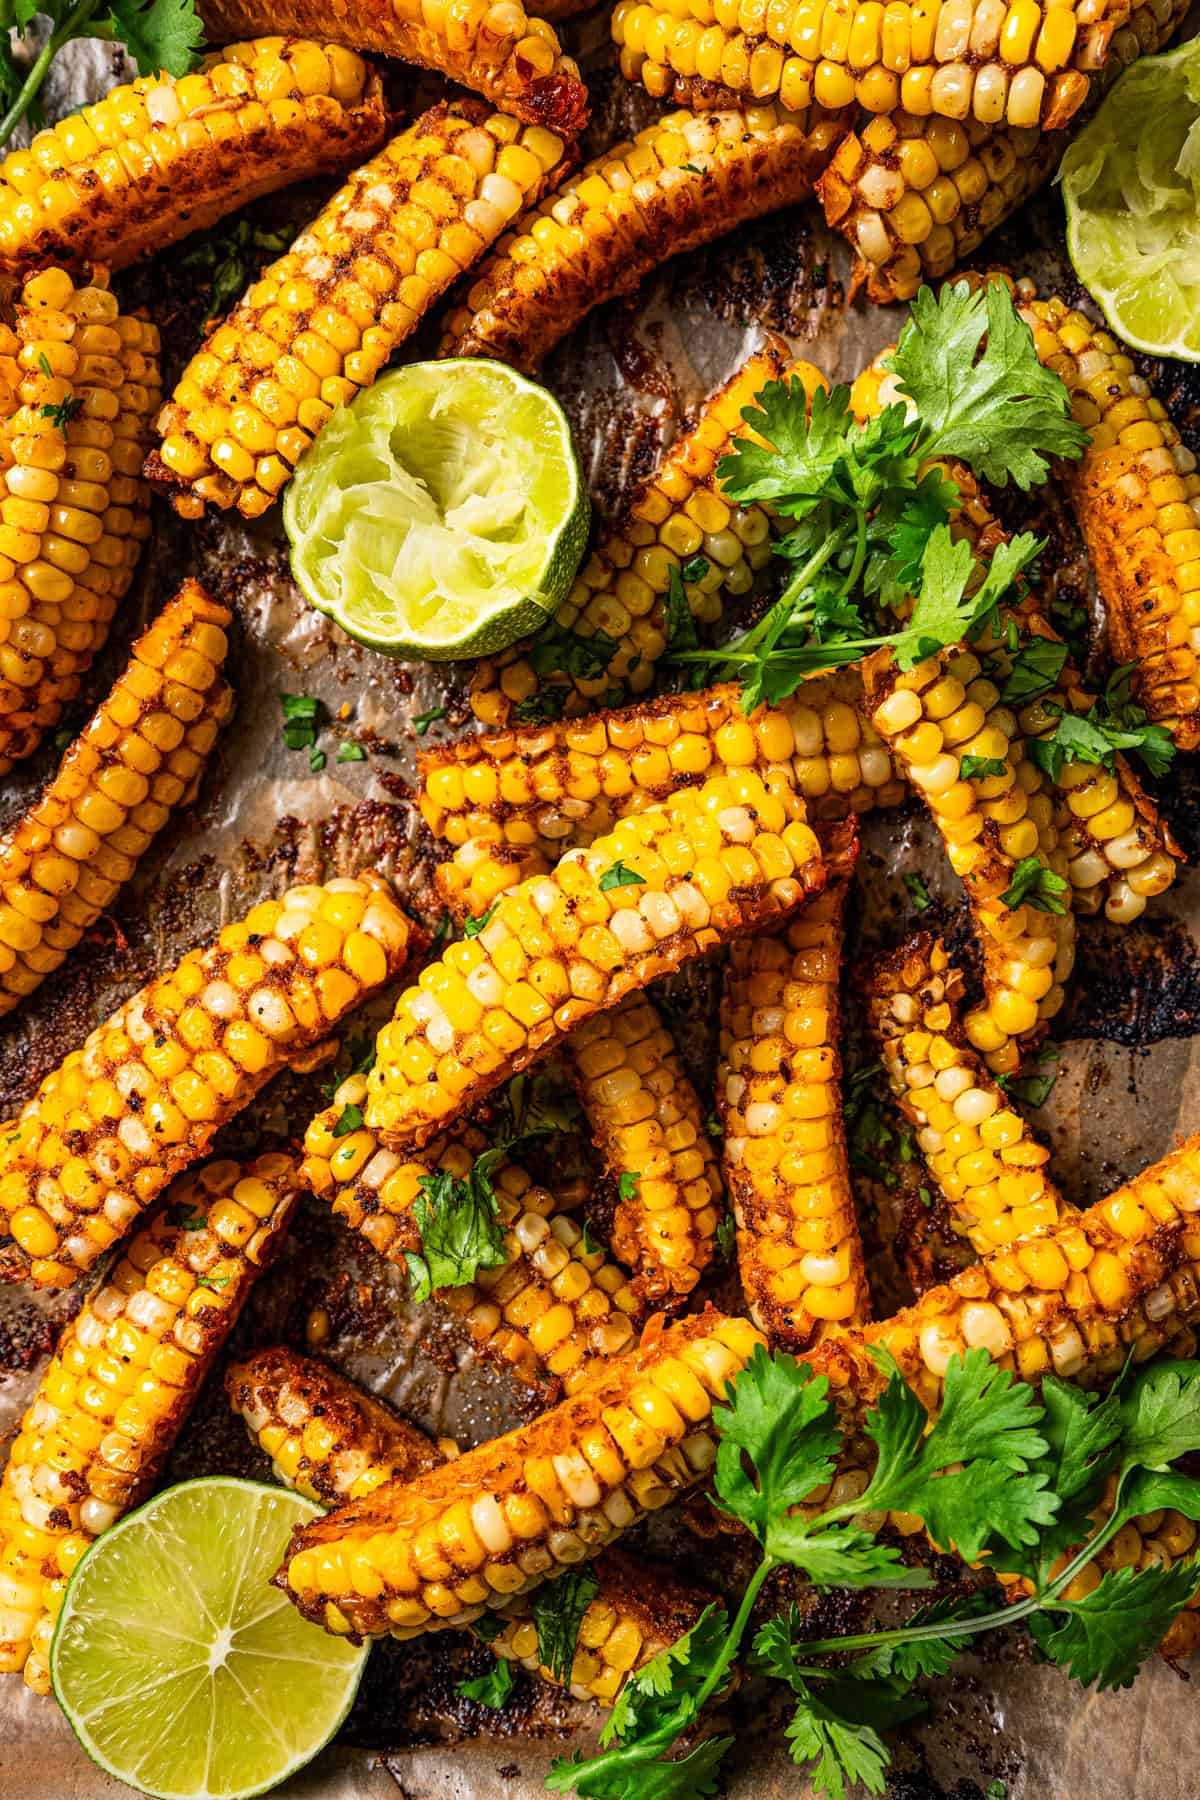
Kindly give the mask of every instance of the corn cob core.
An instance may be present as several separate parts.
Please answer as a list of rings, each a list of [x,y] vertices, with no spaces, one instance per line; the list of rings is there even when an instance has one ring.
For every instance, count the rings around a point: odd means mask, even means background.
[[[533,1182],[525,1168],[506,1158],[491,1175],[510,1260],[501,1267],[478,1270],[474,1282],[437,1291],[437,1300],[466,1325],[478,1355],[534,1387],[553,1382],[572,1392],[606,1360],[632,1349],[645,1309],[624,1274],[599,1250],[588,1250],[581,1228],[563,1212],[563,1200]],[[333,1105],[311,1121],[306,1134],[303,1173],[314,1194],[330,1199],[334,1211],[388,1259],[404,1267],[406,1251],[422,1247],[412,1210],[425,1180],[442,1173],[464,1181],[489,1143],[483,1132],[465,1125],[425,1146],[424,1152],[403,1154],[382,1145],[373,1131],[360,1123],[347,1132],[341,1122],[351,1106],[360,1116],[368,1087],[364,1076],[351,1076],[338,1088]]]
[[[209,41],[254,37],[264,28],[323,39],[331,33],[355,50],[378,53],[439,72],[484,96],[490,103],[518,118],[573,136],[587,122],[587,94],[574,61],[563,53],[555,32],[542,18],[529,16],[519,0],[488,0],[483,6],[457,0],[361,0],[335,9],[307,0],[204,0],[201,11]]]
[[[791,115],[771,105],[699,115],[683,111],[668,114],[630,141],[603,153],[553,196],[524,213],[481,269],[464,305],[450,314],[439,354],[488,356],[531,371],[596,304],[633,290],[664,258],[709,242],[743,222],[807,197],[839,134],[841,122],[815,109],[811,116]]]
[[[375,147],[384,135],[384,113],[379,80],[361,58],[343,49],[273,36],[232,46],[180,79],[161,73],[113,89],[104,98],[37,134],[28,148],[11,152],[0,166],[0,264],[20,266],[44,258],[96,260],[120,268],[210,225],[257,197],[305,177],[334,172]]]
[[[362,997],[398,972],[408,944],[408,924],[381,878],[370,875],[288,890],[282,899],[265,901],[136,994],[47,1077],[16,1119],[0,1127],[0,1213],[13,1241],[0,1258],[0,1276],[65,1287],[126,1231],[168,1180],[204,1153],[213,1136],[289,1059],[317,1044]]]
[[[0,774],[34,751],[46,728],[56,723],[106,636],[117,603],[128,587],[149,527],[149,491],[139,478],[151,413],[159,399],[158,331],[139,316],[121,315],[103,270],[93,270],[91,285],[77,287],[62,269],[47,269],[26,281],[15,318],[20,407],[4,421],[0,490]]]
[[[932,5],[829,4],[815,0],[768,9],[756,0],[729,7],[711,0],[620,0],[613,16],[613,34],[626,78],[640,80],[654,97],[686,98],[693,85],[802,110],[814,103],[834,110],[858,105],[870,114],[894,114],[900,107],[915,115],[977,120],[981,125],[1060,128],[1088,97],[1091,74],[1105,63],[1115,30],[1127,23],[1131,9],[1127,0],[1110,7],[1068,4],[1044,7],[1031,0],[986,5],[985,0],[940,0]]]
[[[231,1162],[215,1162],[180,1181],[131,1239],[118,1261],[65,1331],[13,1443],[0,1488],[0,1670],[25,1669],[26,1683],[40,1693],[49,1693],[48,1653],[55,1620],[69,1576],[91,1541],[149,1494],[171,1444],[254,1281],[278,1247],[298,1191],[294,1162],[272,1153],[244,1169]]]
[[[717,1090],[723,1128],[723,1168],[738,1226],[738,1267],[749,1313],[774,1347],[802,1351],[831,1324],[860,1324],[869,1314],[870,1300],[851,1184],[839,1089],[840,972],[846,886],[839,881],[810,903],[778,937],[746,939],[732,947],[725,977]]]
[[[448,1460],[440,1448],[385,1406],[328,1367],[281,1347],[262,1351],[230,1369],[225,1385],[233,1409],[243,1418],[254,1441],[272,1460],[275,1477],[327,1508],[356,1499],[392,1481],[406,1481]],[[709,1597],[681,1583],[675,1571],[638,1561],[613,1550],[601,1554],[592,1565],[600,1589],[583,1614],[567,1685],[575,1697],[611,1705],[627,1674],[675,1641],[694,1624]],[[518,1596],[488,1647],[495,1656],[512,1660],[553,1682],[557,1678],[539,1662],[536,1624]]]
[[[0,837],[0,1016],[15,1008],[64,959],[132,875],[138,859],[175,808],[189,803],[219,732],[232,710],[233,694],[221,675],[231,614],[191,580],[133,648],[130,664],[64,759],[55,778],[35,805]]]
[[[588,849],[567,852],[551,875],[534,878],[498,900],[489,920],[474,937],[449,946],[399,998],[392,1020],[378,1035],[376,1064],[369,1077],[367,1124],[388,1142],[421,1142],[512,1074],[551,1049],[587,1018],[729,938],[786,912],[824,884],[824,869],[813,831],[752,770],[715,778],[620,823]]]
[[[487,1443],[404,1487],[384,1489],[296,1532],[277,1581],[303,1614],[334,1632],[378,1636],[397,1628],[419,1631],[436,1624],[463,1624],[584,1559],[614,1536],[705,1479],[713,1464],[712,1408],[762,1339],[747,1321],[725,1318],[711,1309],[671,1327],[532,1424]]]
[[[945,651],[902,674],[890,665],[890,653],[876,653],[863,665],[867,715],[927,804],[945,844],[952,868],[964,881],[983,950],[985,999],[964,1021],[968,1038],[996,1073],[1018,1066],[1020,1045],[1059,1011],[1075,952],[1069,887],[1060,902],[1069,909],[1060,917],[1021,899],[1011,906],[1003,902],[1019,862],[1033,855],[1049,871],[1065,877],[1066,861],[1053,826],[1053,806],[1042,772],[1023,754],[1016,720],[974,650]],[[1005,764],[1003,775],[964,780],[961,765],[966,755],[999,760]]]
[[[691,1291],[712,1258],[717,1226],[723,1207],[717,1161],[704,1126],[699,1097],[684,1072],[675,1045],[654,1005],[636,994],[609,1011],[598,1013],[570,1035],[563,1053],[586,1119],[609,1175],[621,1189],[612,1219],[611,1244],[616,1259],[635,1272],[634,1291],[650,1302],[668,1302]]]
[[[743,715],[738,684],[725,684],[697,693],[661,697],[619,711],[471,736],[419,755],[419,807],[429,829],[455,847],[487,842],[517,851],[534,848],[545,857],[555,857],[564,846],[580,847],[610,829],[618,817],[656,803],[720,770],[755,768],[767,778],[783,764],[814,819],[838,819],[900,802],[906,792],[886,750],[860,712],[861,680],[852,671],[808,680],[787,701]]]
[[[1132,361],[1111,335],[1057,298],[1025,304],[1021,313],[1033,331],[1039,358],[1064,379],[1074,417],[1092,439],[1082,458],[1065,473],[1107,615],[1110,642],[1115,661],[1135,664],[1134,689],[1152,717],[1165,723],[1182,749],[1195,749],[1200,742],[1200,479],[1195,458]]]
[[[966,1041],[959,1022],[963,982],[939,940],[919,934],[874,965],[869,978],[869,1016],[894,1096],[917,1129],[917,1142],[932,1176],[947,1197],[955,1223],[981,1255],[1043,1233],[1073,1215],[1045,1171],[1050,1153],[1039,1144]]]
[[[604,535],[579,573],[544,642],[535,637],[479,664],[470,685],[472,709],[485,725],[517,724],[541,717],[590,713],[598,700],[614,691],[638,695],[650,686],[668,643],[667,599],[673,580],[679,581],[693,619],[710,624],[721,617],[723,597],[745,598],[771,555],[769,517],[762,507],[739,508],[725,499],[717,472],[722,457],[733,451],[735,438],[750,435],[743,416],[769,381],[797,378],[810,396],[825,378],[807,363],[787,365],[782,346],[771,342],[750,357],[705,403],[694,427],[674,444],[654,474],[640,485],[623,519]],[[557,633],[565,629],[596,646],[597,666],[584,674],[566,671]]]
[[[373,382],[390,357],[456,278],[476,261],[524,206],[537,199],[565,156],[561,137],[470,101],[433,107],[350,178],[284,256],[268,266],[190,362],[156,424],[163,442],[146,467],[183,518],[200,518],[207,503],[257,517],[279,496],[299,459],[335,409]]]

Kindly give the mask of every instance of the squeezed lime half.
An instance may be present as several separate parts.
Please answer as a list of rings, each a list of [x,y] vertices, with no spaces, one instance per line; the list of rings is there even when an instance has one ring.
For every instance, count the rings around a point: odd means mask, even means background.
[[[303,1620],[281,1591],[269,1585],[294,1528],[322,1510],[295,1493],[229,1477],[212,1477],[173,1486],[106,1532],[80,1561],[68,1587],[50,1652],[54,1694],[85,1750],[106,1773],[160,1800],[246,1800],[275,1786],[311,1759],[333,1736],[352,1705],[368,1652]]]
[[[494,653],[541,626],[567,595],[585,547],[590,507],[565,414],[548,391],[502,364],[479,358],[417,363],[389,373],[332,416],[299,464],[283,503],[293,575],[307,598],[364,645],[401,656],[441,661]]]
[[[1200,37],[1171,52],[1138,60],[1121,76],[1092,119],[1067,148],[1060,175],[1066,205],[1068,251],[1077,274],[1102,309],[1109,325],[1127,344],[1157,355],[1200,361]]]

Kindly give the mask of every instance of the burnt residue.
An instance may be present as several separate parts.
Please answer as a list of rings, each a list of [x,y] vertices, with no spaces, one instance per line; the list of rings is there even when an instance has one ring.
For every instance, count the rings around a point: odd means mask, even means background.
[[[811,207],[793,207],[751,223],[731,240],[723,239],[667,266],[667,297],[671,306],[681,313],[702,312],[738,326],[753,325],[810,341],[829,325],[844,303],[844,290],[832,271],[830,234]]]
[[[1101,920],[1086,920],[1078,934],[1076,965],[1062,1014],[1055,1024],[1055,1036],[1063,1038],[1100,1038],[1136,1049],[1170,1038],[1189,1038],[1200,1032],[1200,948],[1185,925],[1178,920],[1147,914],[1130,926],[1114,927]]]

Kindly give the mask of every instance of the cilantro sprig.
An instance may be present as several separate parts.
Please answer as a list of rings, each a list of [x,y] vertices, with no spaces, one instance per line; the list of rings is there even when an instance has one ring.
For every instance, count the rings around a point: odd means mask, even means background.
[[[1152,723],[1146,711],[1132,698],[1132,680],[1135,664],[1124,664],[1113,672],[1103,693],[1085,714],[1068,711],[1052,701],[1046,707],[1058,719],[1054,730],[1050,735],[1030,741],[1029,752],[1035,763],[1056,780],[1064,762],[1077,761],[1100,764],[1111,771],[1117,752],[1136,753],[1152,776],[1163,776],[1169,768],[1177,748],[1166,728]]]
[[[783,592],[759,622],[733,642],[717,650],[696,648],[682,611],[682,586],[672,583],[666,608],[671,661],[686,668],[742,677],[744,708],[787,697],[806,675],[860,659],[873,650],[889,647],[902,671],[940,648],[972,638],[997,617],[998,607],[1022,582],[1045,544],[1026,533],[999,545],[982,571],[969,542],[955,540],[949,527],[959,490],[929,459],[957,458],[999,486],[1011,479],[1024,490],[1046,479],[1049,457],[1081,455],[1087,435],[1072,421],[1065,389],[1056,374],[1041,367],[1031,335],[1004,288],[994,283],[975,293],[963,283],[920,292],[891,363],[904,399],[866,422],[856,421],[845,386],[807,398],[799,384],[770,383],[744,415],[757,437],[740,439],[718,468],[725,495],[743,505],[765,502],[793,527],[774,547],[789,569]],[[908,614],[898,626],[886,616],[899,608]]]
[[[1039,1397],[976,1349],[948,1364],[943,1405],[933,1424],[887,1353],[874,1352],[886,1382],[863,1425],[878,1454],[868,1487],[852,1501],[820,1509],[800,1504],[830,1481],[843,1446],[843,1428],[825,1378],[789,1356],[757,1350],[713,1415],[719,1438],[715,1478],[717,1500],[759,1543],[761,1555],[734,1615],[714,1603],[687,1634],[628,1679],[602,1732],[596,1755],[556,1761],[547,1786],[592,1800],[702,1800],[715,1792],[729,1737],[706,1738],[682,1757],[671,1754],[744,1655],[753,1609],[772,1570],[790,1564],[822,1587],[926,1587],[927,1572],[908,1568],[859,1521],[871,1513],[894,1509],[916,1513],[936,1541],[1027,1577],[1029,1593],[1014,1605],[997,1605],[986,1591],[921,1605],[897,1628],[805,1641],[803,1616],[794,1608],[758,1627],[749,1649],[753,1668],[786,1684],[796,1702],[786,1738],[817,1793],[839,1800],[856,1781],[873,1795],[883,1794],[890,1755],[883,1733],[924,1709],[913,1683],[945,1672],[973,1636],[1025,1619],[1042,1653],[1077,1679],[1101,1689],[1126,1685],[1200,1580],[1196,1565],[1109,1572],[1082,1601],[1065,1598],[1080,1570],[1139,1512],[1172,1505],[1192,1519],[1200,1517],[1200,1481],[1176,1473],[1170,1465],[1200,1444],[1200,1363],[1181,1363],[1129,1371],[1105,1399],[1048,1376]],[[1107,1515],[1098,1504],[1110,1484],[1116,1495]]]

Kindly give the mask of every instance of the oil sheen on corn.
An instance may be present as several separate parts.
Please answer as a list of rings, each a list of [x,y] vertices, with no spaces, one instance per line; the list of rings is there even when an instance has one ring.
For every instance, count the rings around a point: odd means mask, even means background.
[[[298,466],[283,506],[294,577],[307,598],[362,644],[397,655],[439,661],[491,654],[544,625],[569,591],[586,543],[590,507],[566,418],[549,392],[504,365],[478,358],[412,364],[387,375],[332,417]]]
[[[353,1701],[368,1651],[303,1620],[270,1579],[283,1559],[292,1530],[323,1510],[295,1493],[227,1477],[213,1477],[172,1486],[105,1533],[79,1563],[68,1588],[50,1652],[54,1693],[84,1749],[107,1773],[160,1800],[245,1800],[277,1785],[312,1758],[335,1733]]]
[[[1111,328],[1131,346],[1156,354],[1200,362],[1200,36],[1168,54],[1141,59],[1123,74],[1095,115],[1067,149],[1060,177],[1066,204],[1068,249],[1077,275],[1101,307]]]

